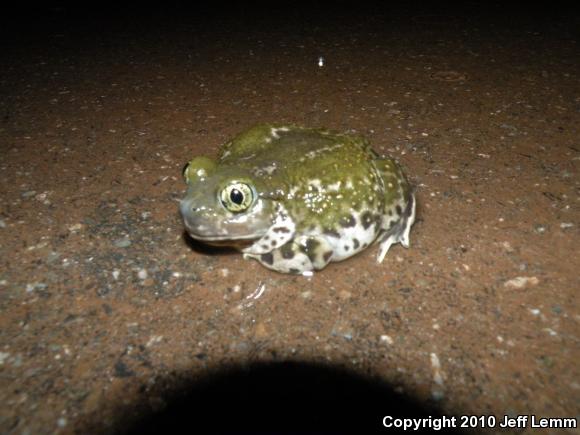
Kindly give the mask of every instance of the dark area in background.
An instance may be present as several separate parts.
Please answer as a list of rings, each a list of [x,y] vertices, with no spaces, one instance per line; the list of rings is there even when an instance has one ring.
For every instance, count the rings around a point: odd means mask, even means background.
[[[386,429],[382,424],[383,417],[389,415],[395,417],[437,418],[441,415],[435,408],[393,391],[391,387],[379,379],[362,376],[342,369],[306,363],[284,362],[268,364],[258,364],[221,370],[198,382],[183,386],[169,394],[170,399],[165,410],[145,416],[130,427],[128,434],[183,433],[226,434],[275,433],[280,434],[373,434],[399,432],[393,428]],[[123,421],[117,429],[121,433],[127,429]],[[420,434],[431,430],[419,430]]]
[[[81,32],[95,31],[107,32],[109,26],[142,25],[149,23],[154,31],[158,26],[194,26],[202,23],[217,25],[227,21],[231,24],[236,23],[250,32],[267,23],[271,25],[298,24],[305,29],[310,26],[327,27],[342,26],[343,31],[348,32],[348,24],[363,25],[366,18],[380,16],[404,21],[418,15],[429,16],[461,17],[476,22],[492,22],[500,26],[511,27],[522,21],[529,21],[541,26],[550,26],[554,20],[576,22],[578,18],[576,1],[560,1],[529,2],[523,1],[440,1],[436,2],[420,1],[328,1],[324,0],[300,1],[222,1],[197,2],[175,1],[159,3],[135,2],[74,2],[64,1],[33,3],[20,2],[3,11],[0,21],[6,38],[4,44],[11,44],[26,36],[39,35],[67,28]]]

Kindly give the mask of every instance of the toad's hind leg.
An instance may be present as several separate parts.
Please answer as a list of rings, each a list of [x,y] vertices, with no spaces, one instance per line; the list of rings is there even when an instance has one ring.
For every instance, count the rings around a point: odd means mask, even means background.
[[[244,258],[249,258],[257,260],[264,266],[270,269],[283,273],[293,273],[298,274],[309,271],[319,270],[325,267],[332,258],[332,248],[325,238],[309,236],[303,236],[285,244],[279,248],[274,249],[267,253],[259,254],[261,255],[244,253]]]
[[[392,244],[400,243],[406,248],[410,246],[409,236],[410,230],[415,220],[416,206],[416,201],[412,189],[398,164],[394,160],[387,158],[382,158],[374,161],[376,167],[384,183],[384,193],[385,208],[381,228],[381,232],[376,240],[380,246],[377,261],[382,262]]]
[[[388,229],[384,229],[378,240],[380,246],[377,260],[380,264],[386,255],[391,245],[396,243],[400,243],[407,249],[410,245],[409,235],[411,227],[415,220],[416,202],[413,194],[411,194],[409,200],[400,220],[395,222],[391,221],[391,227]]]

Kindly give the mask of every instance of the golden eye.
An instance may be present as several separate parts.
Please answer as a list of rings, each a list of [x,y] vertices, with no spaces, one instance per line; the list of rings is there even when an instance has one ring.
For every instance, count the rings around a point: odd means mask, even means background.
[[[243,212],[252,205],[254,198],[254,190],[247,184],[238,182],[234,182],[223,189],[220,194],[220,199],[224,207],[229,211],[235,213]]]

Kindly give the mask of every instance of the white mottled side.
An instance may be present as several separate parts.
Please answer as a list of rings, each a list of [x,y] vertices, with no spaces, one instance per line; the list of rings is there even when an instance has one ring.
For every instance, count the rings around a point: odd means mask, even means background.
[[[293,257],[288,259],[283,257],[279,249],[272,250],[272,264],[263,260],[261,255],[257,255],[244,253],[244,259],[254,259],[260,262],[264,266],[272,270],[284,273],[312,271],[314,270],[314,266],[309,258],[305,253],[301,252],[296,245],[293,250],[294,254]]]
[[[332,246],[333,254],[331,261],[341,261],[354,255],[370,246],[377,236],[374,224],[365,229],[362,223],[361,213],[352,211],[352,215],[357,223],[352,227],[340,227],[335,229],[340,237],[327,237],[328,242]]]

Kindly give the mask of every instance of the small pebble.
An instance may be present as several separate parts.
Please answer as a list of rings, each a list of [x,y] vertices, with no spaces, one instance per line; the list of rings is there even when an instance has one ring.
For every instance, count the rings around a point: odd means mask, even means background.
[[[62,417],[58,419],[57,422],[58,427],[63,428],[67,425],[67,421],[66,418]]]
[[[55,251],[53,251],[49,253],[46,258],[46,262],[49,264],[53,263],[57,260],[59,259],[61,254]]]
[[[436,386],[433,387],[431,393],[434,400],[440,400],[443,396],[443,391],[439,388],[442,387],[444,383],[443,374],[441,370],[441,366],[440,361],[436,353],[430,353],[430,359],[432,371],[432,377],[433,381]]]
[[[339,297],[344,300],[350,299],[352,297],[352,293],[346,290],[341,290],[339,293]]]
[[[83,225],[81,223],[77,223],[68,227],[68,230],[71,232],[76,232],[82,229]]]
[[[125,248],[130,246],[131,244],[131,243],[130,239],[126,238],[122,238],[120,239],[116,239],[118,240],[114,241],[114,245],[119,248]]]
[[[26,285],[26,292],[28,293],[32,292],[36,290],[42,290],[48,287],[48,285],[44,283],[40,282],[36,282],[34,283],[30,283]]]
[[[505,282],[504,287],[512,289],[519,289],[524,288],[530,286],[534,286],[539,283],[539,279],[536,277],[516,277]]]
[[[148,278],[148,274],[147,270],[143,268],[144,269],[140,269],[137,274],[139,279],[144,280],[146,280]]]
[[[431,396],[433,400],[438,401],[443,399],[444,398],[444,394],[443,391],[437,389],[433,389],[431,393]]]
[[[545,233],[547,228],[545,225],[541,224],[535,224],[534,227],[534,231],[539,234],[541,234]]]
[[[160,342],[163,340],[163,336],[161,335],[152,335],[146,344],[146,347],[151,347],[151,346]]]
[[[509,253],[513,253],[514,251],[514,249],[510,243],[511,242],[505,241],[501,243],[502,247]]]
[[[394,342],[392,338],[388,335],[381,335],[380,338],[380,342],[387,345],[392,345]]]
[[[353,340],[354,332],[349,322],[342,320],[338,320],[335,324],[331,331],[331,335],[337,337],[341,337],[349,341]]]
[[[9,357],[10,357],[10,353],[4,352],[0,352],[0,365],[3,365],[5,360]]]

